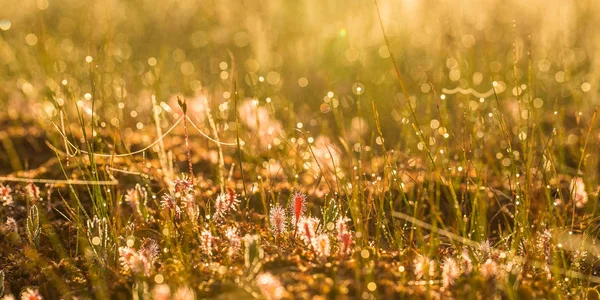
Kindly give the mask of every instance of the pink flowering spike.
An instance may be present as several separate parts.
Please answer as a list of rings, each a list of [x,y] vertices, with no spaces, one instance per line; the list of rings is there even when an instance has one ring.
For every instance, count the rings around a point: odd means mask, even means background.
[[[215,202],[214,207],[215,211],[213,215],[213,219],[218,221],[222,219],[226,214],[228,209],[227,202],[227,195],[225,194],[219,194],[216,199]]]
[[[276,205],[276,206],[271,207],[270,212],[270,216],[269,214],[270,220],[271,230],[275,236],[279,236],[283,234],[286,230],[286,215],[285,211],[280,205]]]
[[[306,195],[303,193],[299,192],[295,192],[292,196],[291,202],[290,206],[292,214],[292,224],[293,224],[295,228],[295,233],[298,229],[298,227],[299,221],[306,209]]]
[[[229,208],[233,211],[237,211],[240,203],[240,199],[237,198],[237,195],[234,190],[233,190],[229,188],[227,190],[227,200]]]

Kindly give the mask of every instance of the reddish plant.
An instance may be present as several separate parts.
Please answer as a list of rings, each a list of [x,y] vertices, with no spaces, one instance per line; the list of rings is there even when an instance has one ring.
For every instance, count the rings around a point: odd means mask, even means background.
[[[271,207],[269,217],[270,217],[270,221],[271,229],[274,235],[279,236],[283,234],[286,230],[286,215],[285,211],[280,205],[276,205],[276,206]]]
[[[290,206],[292,214],[292,225],[293,223],[295,228],[294,235],[295,236],[298,229],[298,227],[299,221],[303,214],[306,209],[306,196],[304,193],[300,192],[295,192],[292,196],[292,198]]]

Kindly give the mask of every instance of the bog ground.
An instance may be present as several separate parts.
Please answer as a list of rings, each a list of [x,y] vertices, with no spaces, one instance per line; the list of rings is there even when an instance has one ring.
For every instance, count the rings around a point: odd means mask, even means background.
[[[4,299],[413,299],[600,299],[599,229],[600,131],[597,112],[600,71],[600,4],[593,1],[533,1],[467,0],[287,1],[91,0],[0,0],[0,296]]]

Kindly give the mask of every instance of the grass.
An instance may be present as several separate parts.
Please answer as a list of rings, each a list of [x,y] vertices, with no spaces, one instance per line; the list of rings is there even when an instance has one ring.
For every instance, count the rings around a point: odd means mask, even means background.
[[[88,3],[77,1],[48,2],[41,1],[5,5],[0,21],[0,296],[26,299],[53,298],[143,299],[246,298],[502,298],[598,298],[598,267],[598,144],[594,31],[599,5],[590,2],[529,4],[488,0],[483,6],[470,1],[421,3],[385,1],[323,3],[311,0],[287,3],[161,1]]]

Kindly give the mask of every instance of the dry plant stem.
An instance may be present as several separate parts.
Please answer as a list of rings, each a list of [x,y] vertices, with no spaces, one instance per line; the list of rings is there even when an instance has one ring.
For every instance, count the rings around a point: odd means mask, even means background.
[[[225,181],[224,168],[225,170],[223,153],[221,145],[219,141],[219,137],[215,122],[212,116],[209,104],[208,103],[208,97],[204,97],[204,101],[206,109],[206,114],[214,136],[216,141],[218,152],[219,166],[218,171],[220,179],[220,183],[221,193],[225,193]]]
[[[191,157],[191,150],[189,144],[189,139],[187,125],[187,108],[184,100],[183,104],[184,104],[183,108],[184,120],[184,128],[185,144],[187,152],[187,156],[189,171],[190,177],[193,183],[194,179],[193,168]]]
[[[600,107],[596,106],[591,120],[590,121],[588,130],[584,144],[583,149],[582,147],[581,155],[580,159],[578,163],[577,172],[576,176],[579,176],[583,163],[585,157],[585,153],[593,126],[594,123],[597,116],[598,108]],[[572,200],[572,214],[571,231],[573,231],[575,218],[575,206],[576,202]],[[573,195],[574,191],[576,188],[576,184],[574,184],[573,187],[570,192],[570,195]]]
[[[159,151],[158,150],[159,161],[161,165],[162,170],[164,170],[165,178],[165,182],[171,182],[173,178],[173,170],[168,168],[168,162],[163,140],[159,139],[158,145]],[[153,109],[153,113],[156,130],[159,137],[163,136],[162,129],[160,125],[159,112],[159,107],[156,102],[156,98],[154,94],[151,97]]]
[[[242,153],[240,141],[239,115],[238,110],[238,99],[239,97],[237,87],[237,82],[235,78],[233,79],[234,95],[235,116],[236,130],[236,138],[238,157],[239,162],[240,166],[240,171],[242,179],[243,189],[243,195],[246,200],[244,203],[244,208],[248,207],[248,201],[246,191],[246,186],[242,161]]]

